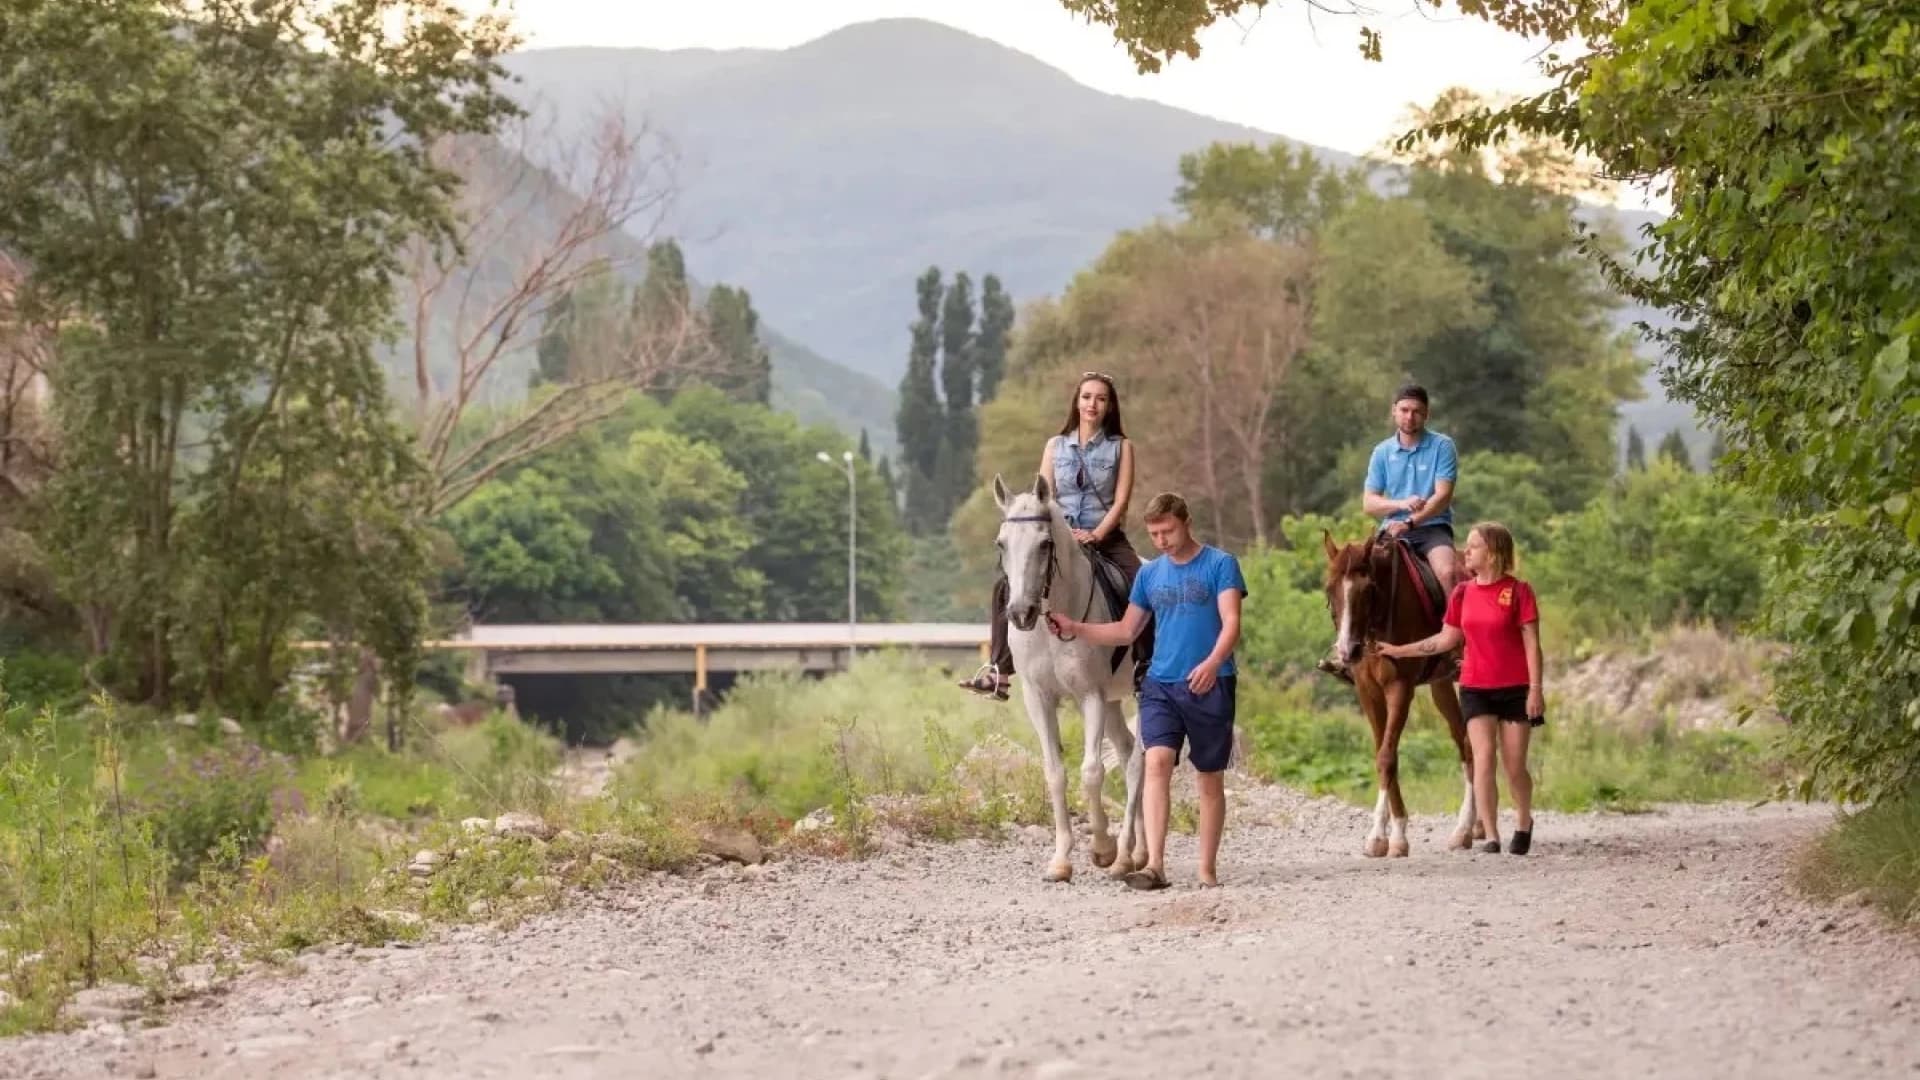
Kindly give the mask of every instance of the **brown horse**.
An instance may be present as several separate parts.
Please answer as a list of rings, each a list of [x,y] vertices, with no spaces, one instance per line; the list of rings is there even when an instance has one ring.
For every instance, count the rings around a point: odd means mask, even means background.
[[[1326,596],[1337,634],[1333,652],[1349,666],[1361,707],[1371,725],[1379,790],[1373,822],[1364,850],[1367,857],[1408,856],[1407,813],[1399,786],[1398,747],[1418,685],[1429,685],[1432,700],[1445,719],[1460,756],[1466,788],[1449,849],[1466,849],[1482,833],[1474,814],[1471,753],[1459,700],[1442,656],[1395,661],[1372,650],[1373,643],[1405,644],[1433,635],[1441,630],[1444,598],[1431,595],[1414,570],[1418,558],[1403,542],[1376,534],[1363,542],[1337,547],[1328,533],[1322,532],[1327,561]]]

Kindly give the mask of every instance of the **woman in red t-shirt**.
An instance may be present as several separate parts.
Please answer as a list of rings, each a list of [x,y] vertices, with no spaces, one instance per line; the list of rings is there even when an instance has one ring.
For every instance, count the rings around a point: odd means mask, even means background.
[[[1509,850],[1516,855],[1530,851],[1532,827],[1532,781],[1526,762],[1531,728],[1544,725],[1544,703],[1537,603],[1530,585],[1511,576],[1517,562],[1511,533],[1499,523],[1487,522],[1472,527],[1465,546],[1464,565],[1471,578],[1457,585],[1450,599],[1442,631],[1430,638],[1403,645],[1379,644],[1379,653],[1396,658],[1445,653],[1465,643],[1459,697],[1468,722],[1474,769],[1473,785],[1478,816],[1487,839],[1482,851],[1500,852],[1494,760],[1498,743],[1518,816]]]

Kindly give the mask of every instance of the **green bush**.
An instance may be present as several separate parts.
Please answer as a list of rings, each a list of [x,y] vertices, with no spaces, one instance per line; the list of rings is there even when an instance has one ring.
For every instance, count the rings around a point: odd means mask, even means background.
[[[294,771],[287,760],[250,744],[210,748],[188,759],[177,759],[143,787],[142,808],[161,847],[170,855],[175,881],[196,878],[203,864],[224,850],[244,855],[256,850],[271,833],[277,814],[299,811],[302,797],[293,785]]]
[[[440,735],[437,755],[450,771],[464,806],[492,815],[515,810],[544,814],[558,804],[564,794],[555,773],[562,758],[561,744],[552,736],[498,711],[474,727]]]
[[[61,653],[49,653],[23,649],[10,653],[0,661],[0,704],[8,701],[33,709],[48,706],[63,708],[78,705],[85,700],[86,684],[83,666],[77,658]]]
[[[1018,702],[1001,705],[974,702],[906,654],[863,655],[850,674],[820,680],[783,672],[745,679],[703,720],[682,712],[659,711],[650,717],[640,750],[620,777],[621,790],[635,799],[653,802],[722,804],[737,812],[769,812],[788,822],[821,807],[847,807],[867,794],[918,795],[936,792],[960,759],[975,745],[995,741],[1033,750],[1032,731]],[[1077,758],[1077,725],[1062,732],[1071,758]]]
[[[1629,472],[1582,510],[1554,522],[1550,550],[1525,564],[1543,596],[1570,632],[1583,636],[1600,637],[1690,621],[1709,621],[1726,630],[1754,616],[1762,601],[1764,553],[1757,526],[1760,516],[1756,501],[1712,476],[1697,474],[1664,460],[1656,460],[1645,469]]]

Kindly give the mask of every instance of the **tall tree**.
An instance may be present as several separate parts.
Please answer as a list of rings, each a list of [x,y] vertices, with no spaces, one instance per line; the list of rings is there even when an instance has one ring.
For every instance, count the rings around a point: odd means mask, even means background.
[[[424,556],[401,496],[415,464],[405,434],[393,426],[375,348],[390,328],[401,247],[412,236],[452,240],[456,179],[423,151],[450,136],[488,133],[514,108],[498,90],[498,58],[514,41],[496,19],[463,20],[445,5],[393,0],[264,0],[252,4],[154,0],[82,6],[7,0],[0,20],[0,245],[32,267],[21,303],[65,328],[52,389],[64,466],[48,485],[46,540],[66,593],[84,611],[115,688],[145,699],[222,697],[251,714],[263,713],[290,661],[286,641],[302,617],[351,634],[388,657],[404,689],[421,630]]]
[[[1190,425],[1191,434],[1174,453],[1200,481],[1217,535],[1231,543],[1266,544],[1272,518],[1267,504],[1266,464],[1290,442],[1289,414],[1277,408],[1307,349],[1313,288],[1313,260],[1306,248],[1247,237],[1223,236],[1204,222],[1163,234],[1164,252],[1155,268],[1136,280],[1121,315],[1121,325],[1131,332],[1135,372],[1152,371],[1156,355],[1167,369],[1153,377]]]
[[[940,491],[942,511],[939,524],[944,525],[953,507],[964,497],[971,482],[972,467],[978,438],[974,408],[975,358],[974,306],[971,281],[967,272],[956,273],[947,289],[941,311],[941,382],[945,400],[945,464],[936,463],[936,485]]]
[[[933,528],[941,506],[934,474],[946,430],[944,410],[936,381],[936,367],[939,344],[940,310],[943,298],[940,269],[931,266],[916,282],[918,317],[911,327],[911,348],[907,370],[901,383],[896,421],[910,527],[919,532]]]
[[[1691,454],[1684,438],[1678,429],[1672,429],[1662,440],[1658,446],[1656,453],[1658,459],[1667,461],[1689,471],[1694,470]]]
[[[1630,471],[1644,470],[1647,464],[1646,449],[1643,438],[1636,427],[1629,425],[1625,451],[1626,468]]]
[[[862,427],[858,444],[858,452],[861,459],[869,463],[873,463],[873,456],[867,428]]]
[[[983,278],[980,302],[980,326],[975,342],[975,362],[978,402],[983,405],[994,400],[1005,371],[1010,336],[1015,322],[1015,311],[1013,302],[997,275],[989,274]]]
[[[768,404],[771,393],[771,354],[759,336],[758,315],[746,290],[724,285],[713,286],[706,304],[706,333],[715,352],[713,382],[739,400]]]
[[[497,474],[612,416],[632,392],[657,389],[708,367],[712,357],[683,289],[664,291],[646,318],[629,299],[626,281],[638,271],[630,236],[655,231],[671,189],[670,151],[612,114],[578,140],[557,141],[550,130],[515,122],[500,139],[445,139],[432,146],[433,161],[461,179],[453,243],[438,246],[421,237],[411,247],[403,300],[414,377],[405,411],[412,418],[427,473],[419,500],[429,517],[441,514]],[[540,391],[508,409],[488,405],[502,370],[530,350],[535,353]],[[488,413],[484,430],[471,423],[482,410]]]
[[[1610,314],[1621,302],[1581,249],[1569,224],[1582,184],[1568,154],[1548,140],[1515,138],[1494,157],[1457,143],[1432,143],[1408,155],[1415,166],[1407,178],[1407,193],[1427,211],[1440,242],[1483,280],[1488,318],[1482,327],[1458,329],[1430,338],[1415,356],[1412,373],[1445,399],[1436,405],[1436,425],[1467,447],[1534,456],[1549,465],[1550,496],[1561,510],[1584,504],[1615,473],[1619,452],[1615,437],[1618,402],[1638,396],[1640,367],[1627,336],[1614,329]],[[1483,108],[1485,103],[1467,91],[1451,90],[1414,117],[1421,123],[1443,123]],[[1616,245],[1618,237],[1595,237],[1595,246]]]
[[[1264,236],[1275,240],[1300,241],[1314,234],[1366,188],[1359,170],[1338,171],[1322,163],[1309,149],[1295,150],[1277,139],[1264,148],[1251,144],[1214,143],[1205,149],[1184,155],[1179,162],[1180,183],[1174,201],[1191,216],[1208,208],[1233,210]]]

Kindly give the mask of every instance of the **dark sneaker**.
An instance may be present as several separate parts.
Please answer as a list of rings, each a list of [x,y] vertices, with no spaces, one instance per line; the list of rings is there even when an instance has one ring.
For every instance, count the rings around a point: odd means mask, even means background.
[[[1502,849],[1500,841],[1496,840],[1489,840],[1482,845],[1481,851],[1485,853],[1495,854],[1500,853]]]
[[[1517,830],[1512,834],[1510,842],[1509,853],[1515,855],[1526,855],[1530,849],[1531,829],[1526,830]]]

